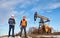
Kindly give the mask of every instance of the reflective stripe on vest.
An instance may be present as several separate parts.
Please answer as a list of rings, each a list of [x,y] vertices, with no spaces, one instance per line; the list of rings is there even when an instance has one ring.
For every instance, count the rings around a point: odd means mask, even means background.
[[[22,24],[20,25],[25,26],[26,26],[26,20],[22,20]]]

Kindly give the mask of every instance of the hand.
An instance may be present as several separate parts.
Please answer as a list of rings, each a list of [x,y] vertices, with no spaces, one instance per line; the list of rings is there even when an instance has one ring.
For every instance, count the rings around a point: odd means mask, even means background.
[[[14,23],[13,25],[15,25]]]

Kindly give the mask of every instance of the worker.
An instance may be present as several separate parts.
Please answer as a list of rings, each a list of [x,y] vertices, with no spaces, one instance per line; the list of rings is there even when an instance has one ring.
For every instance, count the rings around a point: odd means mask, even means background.
[[[12,30],[12,37],[14,37],[14,32],[15,22],[14,15],[12,15],[11,18],[10,17],[8,21],[9,25],[9,31],[8,38],[10,36],[11,28]]]
[[[20,23],[21,28],[20,37],[21,37],[23,29],[24,29],[25,38],[26,36],[27,38],[26,31],[27,23],[26,16],[23,16],[23,18]]]

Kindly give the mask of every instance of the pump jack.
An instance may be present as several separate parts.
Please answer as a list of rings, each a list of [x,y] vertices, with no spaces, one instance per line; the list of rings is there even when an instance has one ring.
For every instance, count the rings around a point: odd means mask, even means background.
[[[47,32],[45,30],[45,26],[43,25],[47,22],[50,22],[49,18],[42,16],[37,14],[37,12],[35,12],[34,16],[34,20],[35,22],[37,18],[40,18],[39,26],[38,31],[38,35],[40,32],[39,31],[42,26],[42,33],[43,33]],[[42,25],[41,26],[41,24],[42,24]]]

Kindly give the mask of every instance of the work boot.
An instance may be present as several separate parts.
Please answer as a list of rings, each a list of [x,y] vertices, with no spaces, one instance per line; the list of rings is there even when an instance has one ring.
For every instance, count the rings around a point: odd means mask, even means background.
[[[14,37],[16,36],[11,36]]]
[[[8,37],[10,37],[9,35]]]
[[[25,34],[25,38],[29,38],[26,36]]]
[[[7,36],[10,37],[10,35]]]
[[[20,36],[21,38],[21,35]]]

